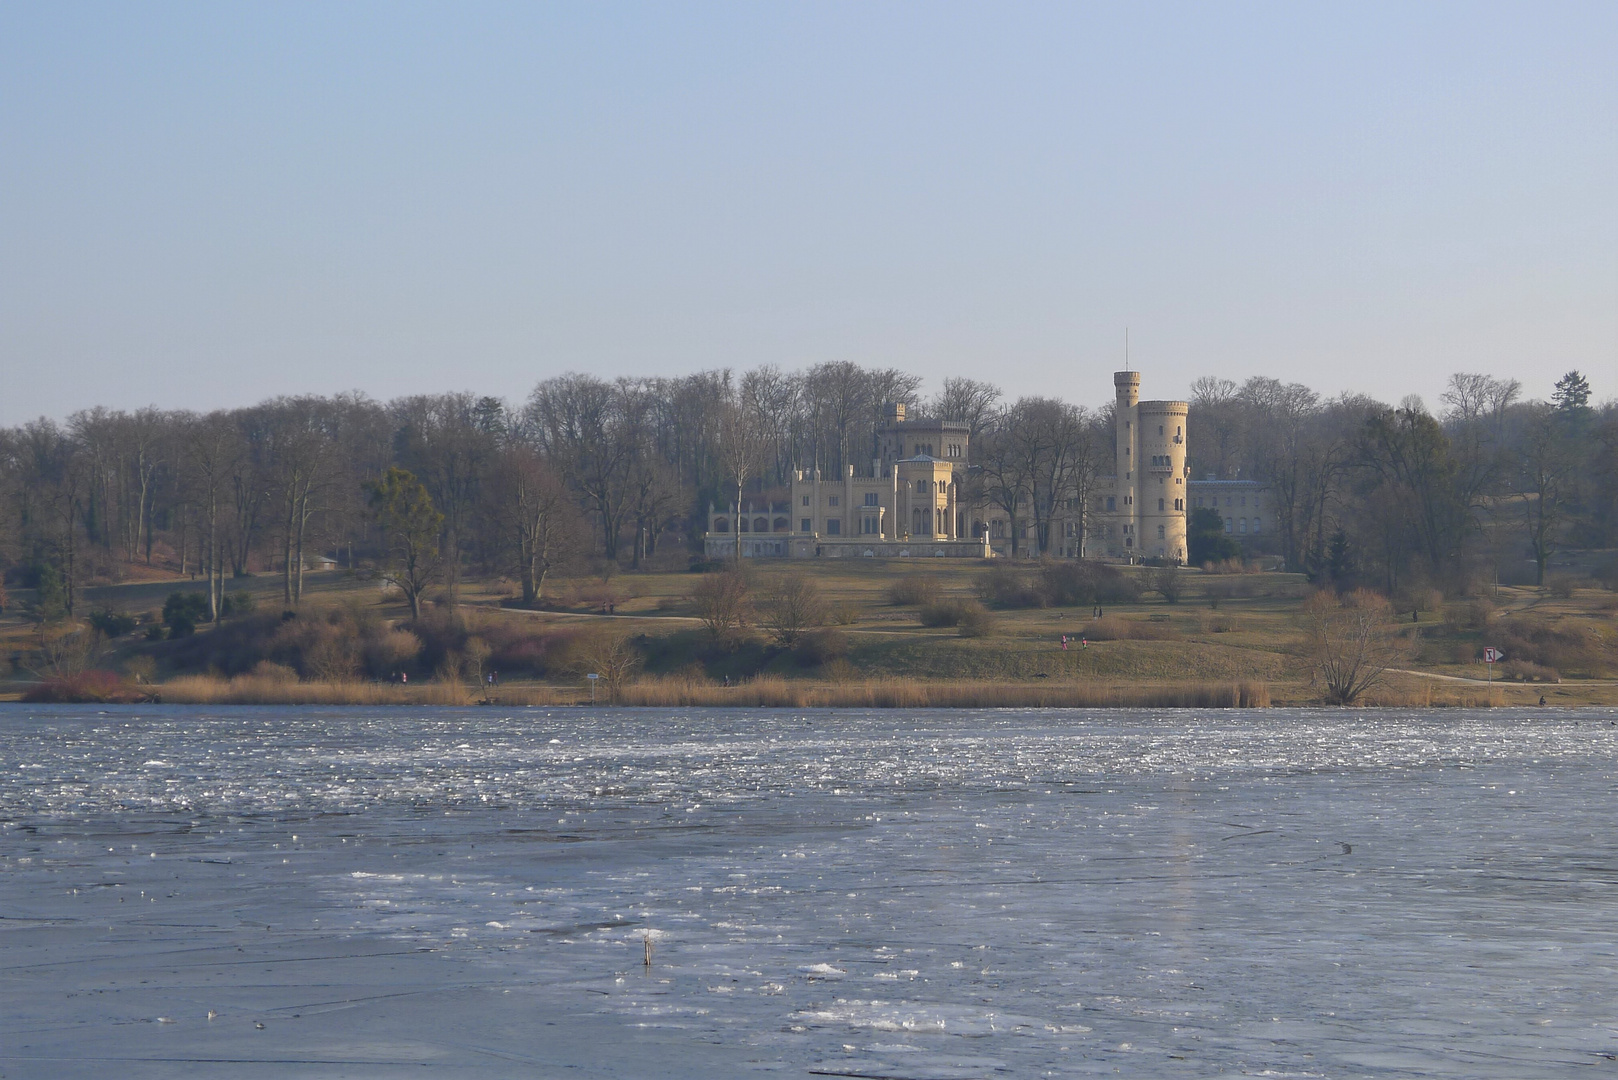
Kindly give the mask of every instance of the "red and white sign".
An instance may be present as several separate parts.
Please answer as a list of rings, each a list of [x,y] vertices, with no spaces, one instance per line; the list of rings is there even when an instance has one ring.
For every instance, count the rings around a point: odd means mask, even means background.
[[[1496,663],[1502,659],[1502,653],[1496,648],[1487,646],[1484,650],[1484,662],[1488,664]]]

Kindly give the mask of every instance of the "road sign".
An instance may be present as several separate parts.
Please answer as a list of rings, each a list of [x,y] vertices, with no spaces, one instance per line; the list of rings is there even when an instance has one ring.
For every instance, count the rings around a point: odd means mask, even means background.
[[[601,676],[597,673],[589,673],[586,677],[591,680],[598,680]]]
[[[1502,653],[1496,648],[1487,646],[1484,650],[1484,663],[1489,664],[1496,663],[1502,659]]]
[[[596,701],[596,691],[597,681],[601,677],[599,673],[590,673],[585,677],[590,680],[591,694],[591,702],[593,706]]]

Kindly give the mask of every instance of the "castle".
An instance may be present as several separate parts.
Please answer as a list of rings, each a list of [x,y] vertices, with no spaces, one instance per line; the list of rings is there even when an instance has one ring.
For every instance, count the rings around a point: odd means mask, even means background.
[[[952,421],[908,417],[904,404],[889,403],[868,473],[846,465],[843,476],[824,476],[819,468],[794,471],[786,500],[758,498],[710,512],[704,550],[713,558],[733,556],[739,542],[743,557],[988,557],[1010,555],[1015,529],[1019,550],[1059,557],[1186,561],[1187,527],[1186,402],[1139,400],[1140,373],[1116,372],[1115,474],[1094,479],[1086,493],[1071,492],[1052,522],[1045,551],[1040,553],[1031,521],[1010,519],[1004,510],[983,500],[966,498],[973,466],[968,425]]]

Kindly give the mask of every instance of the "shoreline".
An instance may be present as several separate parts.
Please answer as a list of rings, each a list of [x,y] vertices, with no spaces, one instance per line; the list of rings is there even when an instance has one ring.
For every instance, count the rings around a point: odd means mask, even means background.
[[[907,677],[882,677],[834,682],[763,676],[729,686],[704,680],[669,676],[641,678],[612,691],[605,685],[598,686],[598,705],[628,708],[730,707],[771,708],[1253,708],[1324,705],[1317,692],[1305,685],[1248,680],[1154,681],[1045,680],[930,680]],[[384,683],[358,680],[298,681],[249,675],[236,677],[188,676],[126,689],[150,695],[153,703],[174,704],[323,706],[366,705],[465,707],[580,707],[592,704],[588,684],[513,683],[489,688],[454,682]],[[1543,707],[1614,705],[1611,685],[1470,684],[1409,672],[1371,690],[1352,707],[1425,708],[1537,707],[1541,695],[1556,696]],[[27,683],[0,687],[0,703],[21,703]],[[79,703],[107,703],[114,699],[91,699]]]

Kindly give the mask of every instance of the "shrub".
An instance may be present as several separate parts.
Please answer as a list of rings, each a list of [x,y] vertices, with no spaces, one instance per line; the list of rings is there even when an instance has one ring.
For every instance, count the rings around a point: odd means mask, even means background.
[[[1156,569],[1151,575],[1151,588],[1159,593],[1170,604],[1178,603],[1183,593],[1184,578],[1176,565],[1166,565]]]
[[[256,598],[251,593],[244,591],[238,591],[224,596],[221,605],[221,616],[226,617],[251,615],[257,610]]]
[[[1553,623],[1524,616],[1508,619],[1500,628],[1498,643],[1508,662],[1514,660],[1525,661],[1562,672],[1599,676],[1611,666],[1608,651],[1599,637],[1590,627],[1574,622]]]
[[[193,633],[197,624],[206,621],[209,616],[209,605],[207,596],[197,592],[177,592],[167,596],[162,612],[162,620],[172,638],[184,637]]]
[[[833,606],[830,610],[828,618],[829,622],[836,625],[855,625],[860,621],[861,613],[857,605],[845,602]]]
[[[1131,577],[1106,564],[1085,560],[1048,562],[1041,568],[1038,585],[1047,606],[1087,606],[1098,603],[1134,602],[1140,600],[1140,585]]]
[[[1168,624],[1122,618],[1115,616],[1107,616],[1084,623],[1083,636],[1096,641],[1131,640],[1168,640],[1177,638],[1178,634]]]
[[[949,600],[929,604],[918,610],[918,619],[923,626],[936,628],[943,627],[953,627],[958,625],[963,601]]]
[[[387,630],[369,639],[365,644],[363,652],[365,669],[373,678],[391,678],[396,672],[414,670],[423,646],[421,639],[410,630],[397,628]]]
[[[1577,579],[1569,575],[1564,574],[1547,578],[1546,583],[1547,592],[1553,597],[1561,599],[1571,599],[1578,584]]]
[[[1603,587],[1610,591],[1618,591],[1618,557],[1606,562],[1596,569],[1593,574],[1594,579]],[[4,600],[0,600],[1,605]]]
[[[101,670],[86,670],[80,672],[50,677],[27,691],[21,700],[31,703],[126,703],[145,700],[149,695],[114,673]]]
[[[1553,669],[1525,660],[1509,660],[1499,666],[1498,678],[1508,681],[1533,682],[1559,682],[1559,673]]]
[[[827,609],[813,580],[805,574],[793,571],[778,578],[764,598],[763,609],[765,624],[779,645],[789,646],[805,631],[826,621]]]
[[[794,651],[801,662],[807,665],[823,665],[847,656],[849,649],[849,639],[845,632],[834,627],[825,627],[804,633],[796,641]]]
[[[989,636],[995,632],[996,624],[988,610],[976,602],[966,601],[960,605],[957,618],[957,631],[959,636],[965,638],[976,638]]]
[[[253,667],[251,674],[258,678],[278,683],[298,682],[297,672],[293,668],[266,660],[260,662]]]
[[[934,576],[925,574],[910,574],[898,578],[888,588],[888,598],[890,603],[897,606],[925,606],[937,602],[942,590],[941,582]]]
[[[110,608],[102,608],[92,613],[89,618],[90,625],[105,637],[116,638],[132,632],[137,624],[134,618],[122,612],[115,611]]]
[[[977,590],[982,601],[993,606],[1003,608],[1045,607],[1045,596],[1035,585],[1029,573],[1007,566],[994,566],[977,581]]]
[[[733,569],[727,571],[705,576],[693,591],[692,599],[699,617],[717,642],[726,647],[733,647],[740,642],[753,618],[753,607],[749,577],[747,570]]]

